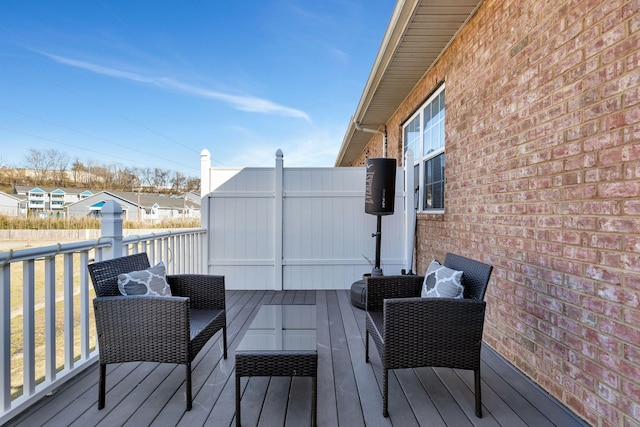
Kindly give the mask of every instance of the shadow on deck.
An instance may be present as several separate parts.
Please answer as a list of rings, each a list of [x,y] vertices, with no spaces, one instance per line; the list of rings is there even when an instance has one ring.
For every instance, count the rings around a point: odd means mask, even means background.
[[[235,426],[235,394],[234,351],[259,306],[266,303],[317,304],[318,374],[318,426],[506,426],[581,426],[588,425],[559,404],[488,347],[483,348],[482,382],[483,419],[474,416],[473,372],[441,368],[423,368],[392,371],[389,376],[389,418],[383,418],[380,389],[382,380],[380,361],[375,349],[371,353],[371,364],[366,364],[364,357],[364,312],[350,304],[349,291],[227,291],[229,355],[227,360],[222,359],[221,334],[214,335],[193,363],[193,409],[185,413],[184,368],[176,365],[149,363],[128,363],[108,366],[106,408],[97,410],[98,372],[97,365],[80,374],[73,380],[8,423],[12,426],[139,426],[146,425],[169,426]],[[311,379],[301,377],[242,377],[242,420],[244,426],[298,426],[311,424]]]

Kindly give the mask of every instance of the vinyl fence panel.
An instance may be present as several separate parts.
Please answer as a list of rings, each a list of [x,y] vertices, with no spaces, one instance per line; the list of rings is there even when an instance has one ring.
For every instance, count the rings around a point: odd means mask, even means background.
[[[370,274],[375,257],[376,216],[366,214],[364,208],[365,168],[283,168],[281,156],[273,168],[209,168],[209,176],[202,178],[211,186],[202,203],[208,203],[208,261],[210,274],[225,274],[227,289],[347,289],[366,272]],[[386,274],[398,274],[405,265],[405,246],[403,176],[402,169],[396,169],[395,214],[382,217],[381,266]]]

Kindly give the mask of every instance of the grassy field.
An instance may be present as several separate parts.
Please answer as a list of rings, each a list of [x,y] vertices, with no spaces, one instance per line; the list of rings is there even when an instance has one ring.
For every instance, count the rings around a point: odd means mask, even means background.
[[[50,217],[51,218],[15,217],[11,217],[0,214],[0,229],[5,230],[70,230],[97,229],[101,228],[101,222],[99,218],[71,218],[67,219]],[[163,229],[188,228],[196,228],[200,227],[200,218],[179,218],[169,219],[167,218],[157,222],[123,221],[123,228],[128,229],[138,229],[159,228]]]
[[[24,262],[15,262],[10,264],[10,303],[11,319],[10,323],[11,367],[11,391],[13,400],[23,394],[24,343],[23,314],[23,274]],[[45,260],[39,259],[34,261],[34,277],[33,289],[35,304],[35,375],[37,384],[44,380],[46,370],[45,361],[46,350],[45,337]],[[100,228],[100,220],[87,218],[68,220],[63,219],[11,218],[0,215],[0,229],[13,230],[95,229]],[[64,335],[65,331],[64,316],[64,272],[64,255],[57,255],[55,262],[55,347],[56,351],[55,364],[57,372],[64,368]],[[74,318],[73,323],[74,333],[73,357],[76,361],[81,354],[80,317],[80,272],[87,267],[80,264],[80,254],[73,254],[73,300]],[[191,228],[201,227],[199,219],[164,221],[154,224],[124,221],[123,227],[127,229],[148,228],[168,229]],[[46,246],[69,242],[61,241],[41,241],[35,242],[11,240],[2,240],[0,244],[0,252],[23,249],[39,246]],[[96,335],[92,301],[94,296],[93,286],[89,284],[90,349],[94,349],[96,345]],[[89,253],[89,259],[93,258],[95,254]]]
[[[23,308],[23,262],[11,263],[11,287],[10,291],[11,323],[11,392],[14,399],[22,394],[23,384],[24,351]],[[35,280],[34,284],[35,316],[35,363],[36,383],[43,381],[46,372],[45,357],[45,284],[44,276],[45,270],[45,260],[36,260],[34,267]],[[65,330],[64,317],[64,280],[63,255],[57,255],[55,263],[55,335],[56,359],[55,364],[58,371],[64,368],[64,334]],[[73,352],[75,361],[79,358],[81,353],[80,318],[80,272],[82,268],[79,255],[74,255],[73,264],[73,269],[74,347]],[[90,349],[96,348],[96,337],[92,301],[94,294],[91,284],[89,284],[90,334]]]

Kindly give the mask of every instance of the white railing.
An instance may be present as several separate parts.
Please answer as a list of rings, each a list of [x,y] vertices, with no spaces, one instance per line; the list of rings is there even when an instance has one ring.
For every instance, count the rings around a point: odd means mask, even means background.
[[[87,271],[87,263],[134,253],[147,252],[151,263],[164,262],[169,274],[190,273],[204,273],[204,256],[205,229],[193,229],[153,233],[148,235],[123,237],[120,205],[107,202],[103,207],[102,236],[97,240],[69,243],[0,253],[0,401],[0,426],[45,395],[55,392],[57,387],[97,361],[98,353],[92,302],[94,294]]]

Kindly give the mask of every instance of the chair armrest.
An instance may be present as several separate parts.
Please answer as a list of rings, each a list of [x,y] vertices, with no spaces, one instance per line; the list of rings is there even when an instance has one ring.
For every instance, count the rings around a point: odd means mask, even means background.
[[[130,296],[111,296],[109,297],[97,297],[93,299],[101,363],[114,363],[130,361],[152,361],[174,363],[188,363],[190,333],[189,310],[189,299],[182,297]]]
[[[390,360],[410,360],[409,366],[455,366],[460,368],[475,369],[479,361],[486,305],[486,301],[469,299],[427,298],[410,298],[406,299],[389,299],[384,302],[384,322],[383,329],[385,350]]]
[[[387,276],[371,277],[367,278],[366,283],[367,294],[366,307],[367,311],[382,311],[383,307],[383,303],[385,299],[419,297],[421,292],[421,289],[424,278],[423,276],[405,275],[399,275],[395,276]]]
[[[172,294],[178,296],[186,297],[190,299],[191,308],[198,309],[215,309],[224,310],[226,305],[225,286],[224,276],[197,274],[181,274],[177,275],[167,275],[167,281],[171,288]]]

